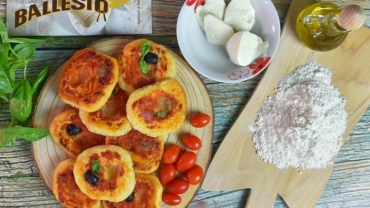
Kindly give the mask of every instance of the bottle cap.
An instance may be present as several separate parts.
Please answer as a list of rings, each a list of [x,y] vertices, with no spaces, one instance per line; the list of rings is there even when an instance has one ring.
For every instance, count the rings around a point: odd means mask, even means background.
[[[347,5],[341,10],[337,17],[337,21],[339,25],[345,29],[350,30],[355,30],[361,27],[364,23],[366,19],[366,14],[362,7],[361,7],[357,5]]]

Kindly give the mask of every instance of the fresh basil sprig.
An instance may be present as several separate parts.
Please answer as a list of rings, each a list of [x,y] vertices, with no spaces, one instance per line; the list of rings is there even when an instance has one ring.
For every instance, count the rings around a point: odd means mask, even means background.
[[[26,79],[27,70],[27,66],[30,61],[33,60],[36,49],[35,43],[37,42],[46,40],[48,38],[17,38],[9,37],[6,27],[3,21],[0,19],[0,91],[0,110],[3,102],[8,102],[9,110],[12,117],[8,127],[4,127],[0,128],[0,147],[4,147],[10,143],[14,146],[16,138],[18,138],[30,141],[36,141],[43,138],[49,134],[49,130],[47,129],[34,128],[27,126],[22,126],[32,113],[32,100],[39,95],[40,90],[50,73],[50,66],[46,67],[38,76],[32,84]],[[16,70],[20,70],[23,70],[23,78],[19,80],[16,80]]]
[[[149,52],[150,48],[150,43],[149,41],[145,43],[141,46],[141,55],[142,55],[140,60],[139,65],[141,72],[145,74],[147,73],[149,68],[148,65],[144,59],[144,56]]]
[[[44,137],[50,133],[47,129],[41,129],[26,127],[18,126],[13,127],[1,128],[0,129],[0,147],[4,147],[11,142],[14,147],[16,137],[17,138],[19,138],[33,142],[34,141],[38,141],[39,139]]]

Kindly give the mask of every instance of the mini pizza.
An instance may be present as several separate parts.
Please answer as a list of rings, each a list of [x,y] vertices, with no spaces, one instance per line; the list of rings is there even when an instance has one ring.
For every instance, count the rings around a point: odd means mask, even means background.
[[[66,103],[88,112],[93,112],[102,108],[109,98],[118,80],[119,69],[118,68],[117,60],[114,58],[99,52],[90,48],[86,48],[75,53],[66,64],[60,76],[58,86],[58,92],[61,99]]]
[[[64,206],[72,208],[76,207],[87,208],[99,208],[101,204],[99,200],[94,200],[89,197],[85,194],[81,192],[75,181],[74,175],[73,174],[73,170],[75,161],[72,159],[68,159],[59,163],[55,170],[53,178],[53,193],[58,201]]]
[[[54,141],[60,145],[72,158],[76,159],[79,154],[83,151],[94,146],[101,145],[105,145],[105,136],[93,133],[87,129],[87,128],[82,122],[79,116],[79,110],[75,108],[71,108],[59,114],[54,118],[50,125],[50,134]]]
[[[115,202],[123,201],[133,192],[135,185],[135,174],[133,168],[133,163],[128,151],[118,146],[112,145],[99,145],[86,150],[81,153],[76,160],[73,171],[76,183],[83,193],[93,199],[100,200],[105,200]]]
[[[93,112],[87,112],[81,109],[80,108],[79,115],[82,121],[87,127],[90,131],[98,134],[110,136],[119,136],[125,134],[132,129],[131,123],[128,121],[126,113],[126,105],[128,97],[125,91],[121,90],[117,84],[116,86],[107,102],[100,110]]]
[[[168,78],[175,78],[177,71],[175,60],[169,51],[164,47],[146,39],[138,39],[131,42],[125,46],[118,60],[119,69],[120,73],[118,81],[120,87],[124,90],[128,92],[132,92],[136,89],[143,87]]]
[[[135,129],[150,136],[154,137],[175,131],[183,124],[186,115],[187,101],[185,92],[179,82],[174,79],[169,79],[138,89],[131,93],[126,106],[127,116],[133,127]]]
[[[133,167],[135,172],[144,173],[151,173],[157,170],[160,163],[163,152],[164,146],[164,136],[151,137],[133,129],[133,130],[122,136],[116,137],[107,136],[106,140],[106,144],[113,145],[117,145],[129,151],[133,162]]]
[[[153,208],[160,208],[161,206],[163,188],[157,177],[153,175],[138,173],[136,173],[136,184],[133,193],[127,198],[123,201],[119,202],[115,202],[103,201],[103,208],[134,208],[138,207]]]

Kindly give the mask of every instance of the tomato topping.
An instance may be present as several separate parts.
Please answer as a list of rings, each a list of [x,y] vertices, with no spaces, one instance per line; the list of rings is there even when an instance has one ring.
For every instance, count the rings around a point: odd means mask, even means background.
[[[198,113],[200,114],[196,114],[190,121],[190,122],[193,127],[200,128],[205,127],[210,121],[210,116],[208,114],[202,113]]]
[[[185,153],[181,154],[177,161],[175,163],[175,167],[178,172],[183,172],[191,168],[195,165],[197,159],[197,155],[193,152],[183,152]]]
[[[170,205],[176,205],[180,204],[182,200],[180,196],[176,194],[169,193],[165,193],[164,195],[163,193],[162,199],[165,204]]]
[[[189,183],[190,184],[195,185],[200,183],[203,178],[204,172],[202,167],[198,165],[194,165],[193,167],[188,170],[186,174],[186,178]]]
[[[200,139],[196,136],[192,135],[187,135],[182,138],[182,142],[185,146],[191,150],[198,150],[202,147],[202,143]]]
[[[178,158],[181,150],[179,146],[177,145],[173,145],[171,146],[164,151],[163,156],[163,162],[166,164],[173,164]]]
[[[182,178],[176,177],[176,178],[169,182],[166,187],[169,192],[175,194],[182,194],[184,193],[188,190],[189,186],[189,182]]]

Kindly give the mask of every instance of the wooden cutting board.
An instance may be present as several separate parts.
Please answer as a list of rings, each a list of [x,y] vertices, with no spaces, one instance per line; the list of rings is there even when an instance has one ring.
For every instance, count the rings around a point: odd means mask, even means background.
[[[185,134],[192,134],[198,136],[202,141],[203,146],[200,150],[196,151],[197,157],[197,164],[206,171],[211,157],[211,151],[214,127],[213,105],[207,89],[203,82],[196,72],[190,67],[182,57],[167,47],[168,50],[173,56],[176,61],[176,66],[178,71],[175,78],[184,88],[187,98],[187,109],[185,121],[180,128],[176,131],[165,135],[165,149],[174,144],[178,145],[184,150],[190,151],[182,144],[181,139]],[[34,112],[33,123],[33,127],[44,128],[49,128],[51,122],[57,115],[70,107],[63,102],[58,95],[57,88],[59,77],[66,63],[62,64],[46,82],[40,95]],[[54,170],[60,162],[71,157],[53,140],[50,135],[36,142],[32,143],[32,152],[36,166],[40,175],[48,189],[52,191]],[[124,37],[119,37],[100,40],[88,46],[89,47],[116,58],[121,54],[124,46],[135,39]],[[180,195],[182,199],[181,203],[176,206],[171,206],[167,205],[162,202],[162,207],[186,207],[190,202],[198,191],[200,184],[195,185],[190,185],[189,189],[184,193]],[[190,125],[190,120],[196,113],[205,113],[211,116],[211,121],[206,127],[200,128],[195,128]],[[152,174],[158,175],[160,169]]]
[[[295,21],[300,11],[307,6],[313,4],[315,0],[292,0],[281,37],[281,41],[277,53],[249,101],[225,137],[212,160],[202,186],[206,190],[225,190],[250,188],[251,190],[247,200],[246,207],[273,207],[277,194],[281,196],[289,207],[314,207],[318,200],[325,186],[332,171],[332,166],[319,170],[301,170],[292,168],[280,171],[274,166],[259,159],[253,146],[252,133],[247,129],[247,125],[254,122],[263,101],[274,94],[274,90],[281,78],[300,66],[306,64],[313,56],[313,51],[303,45],[295,34]],[[337,49],[326,52],[315,52],[316,59],[321,65],[330,67],[333,71],[332,83],[347,100],[345,109],[349,114],[346,131],[343,136],[345,141],[369,105],[370,101],[370,29],[364,27],[358,30],[351,32],[346,41]]]

